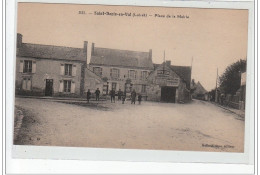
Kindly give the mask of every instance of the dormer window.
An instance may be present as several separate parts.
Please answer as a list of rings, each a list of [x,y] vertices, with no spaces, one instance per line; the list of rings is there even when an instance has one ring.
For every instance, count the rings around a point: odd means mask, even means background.
[[[170,75],[170,71],[166,70],[157,70],[157,75]]]

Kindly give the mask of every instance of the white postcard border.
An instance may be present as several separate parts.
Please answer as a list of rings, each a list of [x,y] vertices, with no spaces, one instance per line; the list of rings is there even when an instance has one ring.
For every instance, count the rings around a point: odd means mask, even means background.
[[[203,2],[193,1],[189,2],[179,1],[158,1],[154,0],[150,1],[136,1],[128,0],[124,1],[114,0],[102,0],[98,1],[90,0],[85,1],[81,0],[67,0],[60,1],[54,0],[34,1],[27,0],[18,2],[31,2],[54,3],[69,3],[111,5],[124,5],[147,6],[187,7],[208,8],[249,9],[248,53],[247,66],[247,84],[245,134],[245,153],[230,153],[206,152],[184,151],[168,151],[146,150],[113,149],[93,148],[58,147],[40,146],[12,146],[13,121],[14,101],[14,92],[13,94],[15,76],[14,72],[15,58],[15,30],[16,22],[9,20],[6,21],[7,29],[7,34],[6,53],[7,57],[6,62],[6,74],[9,80],[6,83],[6,125],[6,143],[7,159],[14,158],[19,158],[58,159],[71,159],[94,160],[114,160],[156,162],[196,162],[219,163],[228,163],[253,164],[254,152],[254,72],[254,19],[254,11],[253,2]],[[7,8],[7,19],[14,19],[16,18],[13,7]]]

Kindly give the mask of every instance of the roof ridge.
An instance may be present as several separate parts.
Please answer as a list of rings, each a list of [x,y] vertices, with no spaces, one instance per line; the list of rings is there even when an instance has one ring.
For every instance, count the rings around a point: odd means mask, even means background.
[[[27,43],[23,43],[21,44],[32,45],[44,46],[57,47],[65,48],[78,49],[82,49],[84,48],[72,47],[63,46],[51,45],[41,44]]]
[[[100,47],[95,47],[95,49],[105,49],[109,50],[122,51],[134,52],[145,53],[149,53],[149,50],[148,52],[142,51],[131,50],[119,49],[108,48]]]
[[[169,66],[176,67],[180,67],[191,68],[191,66],[181,66],[171,65]]]

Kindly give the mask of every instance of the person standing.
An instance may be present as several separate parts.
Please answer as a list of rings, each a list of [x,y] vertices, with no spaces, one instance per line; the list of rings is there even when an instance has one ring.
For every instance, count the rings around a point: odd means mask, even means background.
[[[91,94],[90,89],[88,89],[87,94],[87,101],[89,104],[90,97],[91,99]]]
[[[140,106],[142,99],[142,95],[140,94],[138,96],[138,100]]]
[[[136,98],[136,93],[134,89],[131,94],[131,104],[135,103],[133,104],[135,104]]]
[[[95,90],[96,97],[96,101],[99,101],[100,91],[98,87],[96,91]]]
[[[121,100],[123,93],[121,90],[122,89],[119,89],[118,94],[118,101]]]
[[[122,103],[123,105],[126,99],[126,93],[124,92],[122,96]]]
[[[114,102],[115,104],[115,90],[113,88],[110,93],[111,97],[111,103]]]

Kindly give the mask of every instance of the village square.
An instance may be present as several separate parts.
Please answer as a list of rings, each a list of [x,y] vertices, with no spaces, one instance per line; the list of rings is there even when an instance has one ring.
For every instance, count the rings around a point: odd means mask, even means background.
[[[243,152],[244,148],[245,88],[244,71],[240,73],[238,85],[234,95],[224,94],[224,87],[217,87],[210,92],[206,90],[200,82],[192,79],[192,66],[184,66],[172,65],[171,61],[163,59],[161,64],[153,64],[153,54],[152,49],[145,51],[132,51],[97,47],[95,43],[83,42],[83,48],[77,48],[36,44],[23,42],[23,35],[17,33],[17,57],[16,72],[14,128],[14,144],[23,145],[75,146],[80,147],[143,149],[214,151]]]

